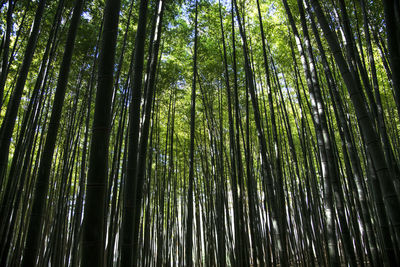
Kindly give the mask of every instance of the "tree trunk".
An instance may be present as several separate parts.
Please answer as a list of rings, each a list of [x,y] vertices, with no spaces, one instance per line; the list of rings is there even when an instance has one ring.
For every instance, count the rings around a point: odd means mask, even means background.
[[[195,137],[196,101],[196,88],[197,66],[197,51],[198,41],[197,39],[198,31],[197,27],[198,23],[197,19],[198,15],[198,4],[197,0],[195,2],[195,13],[194,30],[193,71],[193,76],[191,96],[191,101],[190,132],[189,164],[189,174],[188,178],[189,186],[188,184],[187,209],[186,229],[185,246],[185,262],[186,266],[191,267],[193,266],[193,262],[192,258],[193,252],[192,253],[193,243],[193,194],[194,172],[194,147]]]
[[[132,86],[131,90],[132,94],[130,105],[129,119],[128,156],[127,168],[126,172],[125,181],[122,223],[122,235],[121,266],[131,266],[133,262],[134,231],[135,227],[134,223],[135,215],[135,205],[136,201],[135,192],[137,184],[136,176],[137,166],[138,143],[139,137],[140,107],[141,99],[142,79],[146,30],[146,23],[148,0],[141,0],[140,2],[138,28],[137,29],[135,42],[134,67],[132,81]]]
[[[13,95],[8,104],[6,114],[0,129],[0,185],[2,184],[3,178],[6,173],[8,164],[8,160],[9,148],[11,140],[22,95],[27,78],[29,69],[33,58],[39,33],[40,24],[45,8],[46,0],[40,0],[36,11],[35,18],[33,24],[32,29],[24,55],[23,61],[21,67],[17,80]]]
[[[49,178],[57,135],[60,122],[62,109],[66,90],[74,47],[76,34],[78,27],[83,6],[83,0],[77,0],[75,4],[73,16],[69,30],[62,62],[60,68],[59,75],[49,126],[47,132],[46,142],[40,163],[37,180],[36,182],[32,209],[27,236],[28,237],[25,249],[22,265],[25,266],[31,266],[35,265],[39,243],[41,236],[41,229],[43,214],[46,204],[46,198],[49,185]]]
[[[314,0],[311,0],[311,2],[320,25],[338,66],[351,98],[358,120],[359,125],[364,138],[368,154],[371,158],[378,177],[379,183],[381,187],[382,195],[386,211],[391,222],[394,227],[394,231],[397,241],[400,242],[400,213],[397,212],[400,208],[400,204],[388,168],[380,141],[374,129],[373,124],[369,116],[364,100],[361,95],[361,88],[356,84],[358,84],[351,75],[347,64],[343,56],[335,33],[331,31],[326,18],[318,1]]]
[[[120,5],[120,0],[113,1],[107,0],[104,11],[104,18],[103,35],[100,50],[100,55],[98,73],[98,82],[97,89],[93,124],[92,129],[92,142],[90,148],[89,168],[87,182],[85,205],[85,210],[83,222],[83,232],[82,251],[81,266],[97,266],[102,267],[104,263],[105,238],[104,234],[105,192],[105,188],[107,177],[109,134],[110,136],[111,103],[113,87],[113,78],[115,54],[118,28]]]

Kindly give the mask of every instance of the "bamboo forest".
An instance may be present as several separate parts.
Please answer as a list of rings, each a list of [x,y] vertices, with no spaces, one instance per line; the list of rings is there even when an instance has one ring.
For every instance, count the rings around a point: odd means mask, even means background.
[[[0,266],[105,267],[195,266],[282,267],[400,266],[400,0],[0,0]]]

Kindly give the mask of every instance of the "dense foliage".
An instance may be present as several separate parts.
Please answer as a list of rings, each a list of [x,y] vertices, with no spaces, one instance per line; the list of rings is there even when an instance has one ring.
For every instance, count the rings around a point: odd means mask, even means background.
[[[400,20],[400,1],[344,0],[229,0],[137,0],[85,0],[32,1],[0,0],[0,266],[359,266],[400,266]]]

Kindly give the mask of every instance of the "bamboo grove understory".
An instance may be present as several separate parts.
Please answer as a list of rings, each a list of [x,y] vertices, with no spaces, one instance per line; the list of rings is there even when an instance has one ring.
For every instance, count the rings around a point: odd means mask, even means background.
[[[400,2],[396,0],[193,0],[189,1],[177,0],[0,0],[0,266],[244,266],[400,266]]]

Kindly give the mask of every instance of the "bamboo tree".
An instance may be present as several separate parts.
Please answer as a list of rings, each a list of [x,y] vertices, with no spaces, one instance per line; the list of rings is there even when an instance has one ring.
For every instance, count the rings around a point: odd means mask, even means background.
[[[352,174],[348,175],[351,183],[353,178],[356,185],[357,193],[356,197],[358,202],[360,201],[362,212],[363,220],[367,228],[367,232],[372,233],[370,213],[366,201],[367,199],[365,191],[362,186],[362,179],[364,179],[359,159],[350,134],[350,130],[346,120],[342,102],[338,89],[335,84],[321,41],[319,37],[318,32],[313,18],[311,15],[311,25],[317,42],[325,72],[329,89],[329,93],[332,95],[335,114],[340,122],[342,129],[339,131],[342,133],[345,145],[348,152],[344,150],[343,153],[348,156],[351,163],[348,171]],[[374,234],[368,237],[372,239],[370,245],[374,246]],[[373,257],[375,258],[378,256],[374,253]],[[309,12],[309,8],[307,5],[307,9]]]
[[[156,10],[154,26],[155,32],[152,42],[152,46],[149,61],[150,61],[147,85],[145,106],[144,109],[144,116],[142,130],[140,137],[138,161],[136,176],[135,200],[134,223],[135,227],[134,232],[134,237],[133,254],[134,254],[136,263],[137,263],[138,253],[138,235],[141,211],[141,205],[142,193],[145,175],[146,158],[147,150],[151,115],[152,103],[154,96],[156,77],[156,72],[161,34],[163,13],[165,5],[163,0],[160,0],[157,5]]]
[[[107,0],[104,10],[104,18],[103,35],[101,43],[98,73],[98,81],[94,117],[92,128],[92,142],[90,148],[89,170],[88,172],[85,203],[85,211],[83,219],[83,230],[82,253],[81,264],[84,266],[104,266],[104,251],[105,247],[104,240],[104,222],[105,184],[107,177],[107,171],[108,152],[111,102],[113,87],[113,69],[117,37],[120,6],[120,1],[111,1]]]
[[[32,28],[24,55],[24,57],[11,100],[9,102],[6,113],[5,118],[2,123],[0,130],[0,185],[2,184],[5,173],[7,169],[7,165],[9,150],[10,143],[13,132],[18,111],[22,95],[27,78],[28,72],[34,55],[39,32],[40,25],[43,15],[46,3],[46,0],[41,0],[38,4]]]
[[[4,87],[1,136],[6,136],[6,124],[12,122],[2,174],[0,197],[0,265],[113,266],[131,265],[138,266],[319,266],[335,265],[363,266],[398,266],[398,166],[400,137],[398,129],[397,107],[390,50],[383,4],[363,1],[284,1],[278,5],[261,1],[206,2],[158,1],[107,2],[104,11],[102,1],[92,1],[77,15],[76,4],[62,0],[44,4],[41,21],[35,21],[41,1],[26,2],[0,0],[0,77]],[[71,56],[71,31],[77,19],[81,21],[72,60],[65,57]],[[391,9],[393,22],[398,21],[399,4],[386,1]],[[36,35],[37,50],[29,39],[37,30],[43,38]],[[123,24],[123,35],[117,36],[119,21]],[[18,101],[14,120],[8,119]],[[95,85],[97,89],[95,104],[92,99]],[[21,85],[24,68],[26,81]],[[398,36],[398,31],[392,29],[392,36]],[[34,263],[27,263],[32,254]]]
[[[194,167],[194,154],[195,132],[195,125],[196,91],[197,64],[198,28],[198,4],[197,0],[195,2],[194,35],[193,64],[193,76],[191,96],[190,117],[190,137],[189,160],[189,168],[187,202],[187,217],[186,221],[185,244],[185,260],[186,266],[190,267],[193,266],[192,256],[193,254],[192,247],[193,249],[193,201]]]
[[[281,223],[287,221],[279,216],[284,216],[284,212],[278,215],[275,198],[275,194],[273,190],[273,175],[270,166],[269,160],[267,157],[267,147],[264,132],[261,125],[261,121],[258,102],[255,93],[253,77],[248,56],[247,40],[244,32],[236,1],[234,1],[237,20],[238,21],[240,34],[242,38],[243,55],[244,55],[247,84],[251,98],[259,142],[261,151],[263,172],[262,174],[266,184],[268,200],[271,206],[270,210],[272,214],[271,218],[272,220],[274,233],[277,237],[276,241],[280,259],[282,265],[287,267],[288,261],[286,251],[286,241],[282,229],[283,225]],[[277,191],[283,190],[279,185],[280,181],[278,181]]]
[[[267,84],[268,94],[268,98],[270,113],[272,131],[274,152],[275,178],[276,184],[278,188],[277,191],[277,195],[280,205],[279,210],[282,212],[279,216],[280,220],[279,224],[280,230],[280,239],[282,243],[283,250],[286,246],[286,216],[284,207],[285,205],[285,199],[283,189],[283,179],[281,161],[281,152],[279,146],[279,142],[273,102],[272,93],[272,88],[270,75],[269,71],[268,60],[266,50],[265,38],[261,15],[259,4],[259,1],[257,0],[258,15],[260,23],[260,31],[262,42],[262,46],[264,65]],[[283,257],[287,257],[286,255]]]
[[[82,0],[77,0],[75,4],[73,16],[69,30],[62,62],[60,68],[55,96],[49,126],[47,130],[47,137],[39,167],[38,175],[36,183],[32,211],[30,218],[29,226],[27,234],[28,238],[24,253],[23,266],[31,266],[35,264],[37,252],[41,231],[39,230],[42,223],[43,213],[45,206],[45,202],[49,184],[49,178],[51,166],[60,119],[65,95],[71,63],[74,47],[76,34],[79,23],[84,1]]]
[[[142,82],[143,65],[144,57],[144,47],[146,28],[146,21],[148,1],[146,0],[140,1],[138,28],[136,33],[135,46],[134,63],[132,81],[132,86],[131,90],[132,94],[129,116],[128,158],[126,174],[122,221],[122,229],[123,233],[122,238],[121,265],[131,265],[134,261],[134,241],[135,218],[136,198],[135,194],[137,183],[136,177],[139,135],[140,109]]]
[[[400,71],[400,59],[399,38],[399,34],[397,29],[396,31],[396,23],[398,23],[398,18],[396,20],[396,11],[398,16],[398,9],[399,5],[396,1],[392,0],[383,0],[385,19],[387,38],[387,43],[389,56],[389,60],[391,68],[392,74],[392,86],[394,93],[395,102],[397,107],[398,115],[400,118],[400,79],[399,75]]]
[[[381,189],[386,211],[394,227],[395,235],[398,242],[400,238],[399,230],[397,226],[400,218],[397,212],[400,206],[400,204],[393,185],[385,159],[381,144],[373,127],[364,102],[361,96],[361,88],[359,88],[358,84],[351,75],[347,64],[342,54],[338,43],[336,34],[331,31],[326,18],[319,3],[314,0],[312,0],[311,3],[317,18],[334,56],[344,81],[348,90],[357,115],[359,125],[361,129],[366,145],[367,151],[372,160],[372,162],[377,173],[378,179]],[[379,201],[379,199],[375,199],[375,201]]]
[[[7,17],[6,21],[7,25],[6,29],[5,38],[3,45],[1,47],[2,60],[0,70],[0,107],[2,106],[3,102],[4,87],[5,85],[8,72],[8,66],[10,41],[11,29],[12,31],[13,18],[12,16],[15,5],[12,0],[9,0],[8,2]]]

